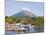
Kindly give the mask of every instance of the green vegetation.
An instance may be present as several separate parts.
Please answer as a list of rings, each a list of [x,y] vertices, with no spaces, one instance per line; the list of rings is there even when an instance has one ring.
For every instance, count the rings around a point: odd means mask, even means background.
[[[41,17],[39,16],[37,17],[33,20],[33,24],[37,26],[45,25],[44,24],[44,17],[42,15]]]
[[[39,16],[34,18],[27,18],[29,19],[25,18],[24,19],[18,18],[20,19],[13,17],[9,16],[11,17],[6,16],[5,18],[5,22],[7,22],[11,23],[16,22],[17,23],[22,21],[23,19],[26,23],[28,19],[28,23],[31,22],[32,22],[32,25],[39,26],[44,25],[44,17],[43,16]]]
[[[12,23],[16,21],[16,18],[12,17],[10,17],[6,16],[5,18],[5,22],[7,22]]]

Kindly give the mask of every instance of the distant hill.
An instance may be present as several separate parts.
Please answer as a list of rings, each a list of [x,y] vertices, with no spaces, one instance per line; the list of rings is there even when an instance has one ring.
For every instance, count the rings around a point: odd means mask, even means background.
[[[37,16],[33,14],[30,9],[24,8],[18,13],[11,16],[16,17],[24,17],[22,16],[26,17],[25,16],[29,17],[33,17]]]

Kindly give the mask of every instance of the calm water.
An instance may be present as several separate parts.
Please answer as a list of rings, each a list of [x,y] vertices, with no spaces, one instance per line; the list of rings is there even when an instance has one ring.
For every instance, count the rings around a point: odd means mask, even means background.
[[[27,33],[35,33],[44,32],[44,28],[42,27],[33,27],[31,30],[31,28],[25,32],[19,32],[11,31],[7,31],[6,30],[5,35],[15,35],[13,34],[17,35],[15,34],[20,34],[24,33],[22,34]]]

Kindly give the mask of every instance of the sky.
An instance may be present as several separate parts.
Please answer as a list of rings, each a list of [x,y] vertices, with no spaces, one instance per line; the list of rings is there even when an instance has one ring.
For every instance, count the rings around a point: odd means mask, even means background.
[[[28,2],[24,1],[26,2],[22,1],[18,1],[10,0],[6,0],[5,3],[5,14],[6,16],[10,16],[15,14],[21,11],[22,8],[27,8],[33,11],[31,12],[33,13],[37,16],[43,16],[44,14],[44,3],[42,2]]]
[[[44,0],[16,0],[16,1],[33,1],[33,2],[43,2]],[[15,1],[15,0],[14,0]]]

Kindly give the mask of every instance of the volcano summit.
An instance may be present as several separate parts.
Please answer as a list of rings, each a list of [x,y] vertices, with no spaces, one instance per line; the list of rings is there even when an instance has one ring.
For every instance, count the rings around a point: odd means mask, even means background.
[[[15,14],[11,16],[18,17],[26,16],[29,17],[35,17],[35,16],[30,9],[26,8],[22,8],[20,12],[16,14]]]

